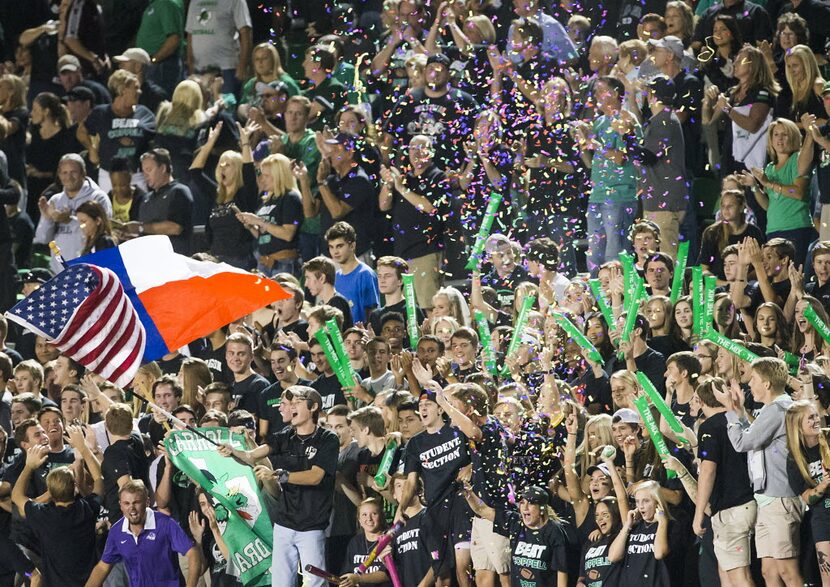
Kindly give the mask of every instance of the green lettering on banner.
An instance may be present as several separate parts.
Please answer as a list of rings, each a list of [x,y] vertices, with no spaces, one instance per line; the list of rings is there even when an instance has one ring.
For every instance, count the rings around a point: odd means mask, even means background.
[[[217,524],[232,556],[228,566],[228,572],[237,577],[245,587],[257,587],[271,584],[272,526],[252,469],[219,454],[215,445],[187,430],[172,432],[164,441],[171,463],[206,491],[215,507]],[[230,432],[228,428],[200,428],[199,431],[218,443],[228,443],[235,448],[243,449],[244,436]]]

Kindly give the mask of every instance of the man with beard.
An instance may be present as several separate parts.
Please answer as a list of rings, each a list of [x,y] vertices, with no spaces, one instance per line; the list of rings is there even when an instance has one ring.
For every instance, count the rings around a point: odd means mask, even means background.
[[[428,59],[424,73],[426,84],[424,88],[414,90],[402,96],[391,112],[385,123],[386,143],[399,147],[410,144],[412,138],[417,135],[425,135],[431,138],[435,147],[435,159],[440,168],[447,169],[459,169],[463,162],[463,143],[472,132],[474,115],[479,108],[470,95],[450,86],[450,59],[444,54],[433,54]]]
[[[163,513],[150,509],[147,489],[141,481],[130,481],[122,486],[119,492],[119,504],[123,517],[112,526],[100,562],[95,566],[86,587],[101,587],[115,563],[124,561],[131,585],[150,584],[161,587],[180,587],[179,566],[175,553],[186,556],[188,563],[187,585],[195,587],[203,569],[204,558],[202,553],[187,536],[177,522]]]

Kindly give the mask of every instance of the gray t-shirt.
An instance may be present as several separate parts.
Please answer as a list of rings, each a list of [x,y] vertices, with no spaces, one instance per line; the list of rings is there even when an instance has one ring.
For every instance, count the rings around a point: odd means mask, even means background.
[[[185,31],[190,34],[195,68],[199,69],[209,65],[215,65],[224,70],[236,68],[239,60],[239,43],[238,30],[245,27],[252,27],[251,17],[245,0],[193,0],[188,9]]]

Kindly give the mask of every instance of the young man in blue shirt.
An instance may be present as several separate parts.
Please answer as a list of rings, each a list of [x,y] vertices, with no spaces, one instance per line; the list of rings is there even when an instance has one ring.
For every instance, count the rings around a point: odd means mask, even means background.
[[[185,533],[176,521],[164,514],[150,509],[147,490],[142,481],[133,480],[124,484],[119,491],[119,502],[123,517],[112,526],[100,561],[93,570],[86,587],[101,587],[115,563],[123,561],[132,587],[180,587],[177,553],[187,556],[188,568],[187,587],[195,587],[204,567],[204,558],[202,552]]]
[[[370,267],[356,258],[356,233],[354,228],[346,222],[336,222],[326,233],[325,238],[328,244],[330,256],[339,267],[336,273],[335,284],[335,289],[349,301],[351,308],[353,321],[365,323],[372,311],[380,305],[380,296],[376,274]]]

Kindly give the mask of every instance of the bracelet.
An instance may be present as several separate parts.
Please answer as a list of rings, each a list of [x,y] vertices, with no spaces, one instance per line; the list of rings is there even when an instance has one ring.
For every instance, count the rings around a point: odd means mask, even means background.
[[[144,235],[145,233],[145,228],[144,223],[140,223],[139,226],[139,235]]]

